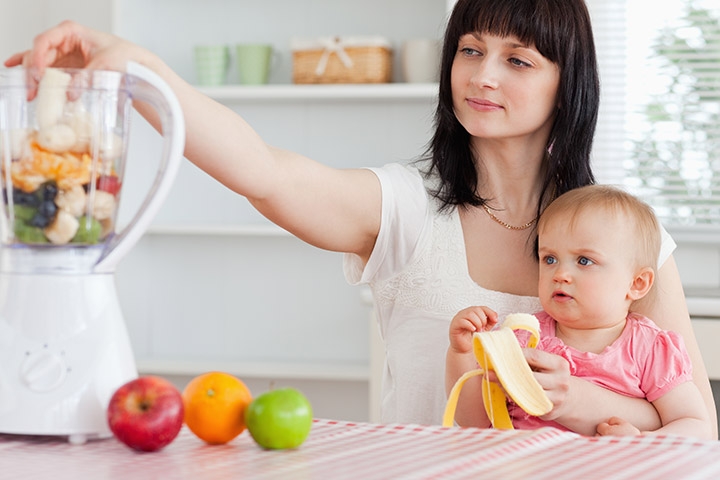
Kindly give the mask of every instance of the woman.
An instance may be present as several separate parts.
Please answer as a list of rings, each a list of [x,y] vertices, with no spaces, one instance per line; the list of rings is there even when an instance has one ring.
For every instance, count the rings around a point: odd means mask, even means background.
[[[381,169],[334,170],[297,154],[268,146],[236,113],[200,94],[149,51],[112,36],[66,22],[36,37],[32,50],[11,57],[5,65],[48,66],[79,66],[123,70],[129,59],[145,65],[163,77],[175,91],[185,113],[187,132],[185,154],[193,163],[248,200],[266,217],[308,243],[324,249],[346,252],[346,276],[352,283],[369,283],[374,293],[377,315],[387,350],[382,403],[383,422],[439,423],[445,401],[443,377],[448,325],[455,312],[471,304],[488,304],[500,313],[538,311],[534,221],[544,206],[563,191],[593,182],[588,160],[598,107],[598,78],[589,16],[582,0],[459,0],[449,20],[443,54],[436,130],[422,174],[414,168],[393,164]],[[549,417],[573,429],[580,419],[599,423],[613,415],[623,416],[643,429],[655,429],[661,424],[652,406],[643,400],[615,399],[616,395],[571,377],[564,359],[529,351],[526,355],[555,406]],[[676,266],[671,257],[661,267],[658,284],[663,294],[660,302],[644,305],[642,313],[684,336],[695,366],[695,379],[715,420],[712,395],[690,323]],[[607,411],[608,395],[624,410]]]

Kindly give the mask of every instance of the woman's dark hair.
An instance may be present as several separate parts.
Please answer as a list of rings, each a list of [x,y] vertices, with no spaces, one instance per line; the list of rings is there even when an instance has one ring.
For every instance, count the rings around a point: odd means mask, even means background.
[[[490,34],[502,37],[512,35],[527,45],[534,45],[541,54],[559,67],[558,111],[549,136],[544,169],[545,177],[538,207],[538,216],[544,206],[561,194],[576,187],[594,183],[594,179],[590,166],[590,155],[599,105],[599,78],[592,29],[588,12],[583,0],[459,0],[450,16],[444,39],[439,86],[439,99],[435,117],[435,132],[429,144],[426,156],[430,161],[426,174],[437,173],[441,181],[433,193],[441,202],[442,209],[455,205],[482,205],[487,201],[476,194],[477,176],[469,134],[455,117],[451,87],[451,72],[460,37],[469,33]]]

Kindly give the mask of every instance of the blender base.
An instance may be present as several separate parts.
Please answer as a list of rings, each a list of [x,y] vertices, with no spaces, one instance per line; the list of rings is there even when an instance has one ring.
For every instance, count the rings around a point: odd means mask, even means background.
[[[110,398],[118,387],[137,376],[134,358],[116,294],[113,273],[80,275],[0,273],[0,433],[67,436],[70,443],[81,443],[94,438],[105,438],[112,435],[107,424],[106,411]]]

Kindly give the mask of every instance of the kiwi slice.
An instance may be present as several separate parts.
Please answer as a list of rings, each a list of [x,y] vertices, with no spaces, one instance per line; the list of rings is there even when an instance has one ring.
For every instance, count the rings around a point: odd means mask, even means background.
[[[83,216],[79,218],[79,226],[77,231],[71,242],[73,243],[94,244],[98,243],[101,233],[102,227],[99,221],[92,217]]]

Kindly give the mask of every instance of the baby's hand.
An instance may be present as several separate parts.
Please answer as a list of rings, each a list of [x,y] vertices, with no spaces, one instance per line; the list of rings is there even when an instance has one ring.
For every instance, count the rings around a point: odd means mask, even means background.
[[[457,353],[465,354],[472,351],[472,338],[474,333],[491,329],[497,322],[497,313],[485,306],[472,306],[464,309],[457,313],[451,321],[449,332],[450,344],[450,348]]]
[[[641,434],[640,430],[630,423],[629,422],[618,417],[611,417],[608,421],[598,424],[597,431],[598,436],[635,436]]]

